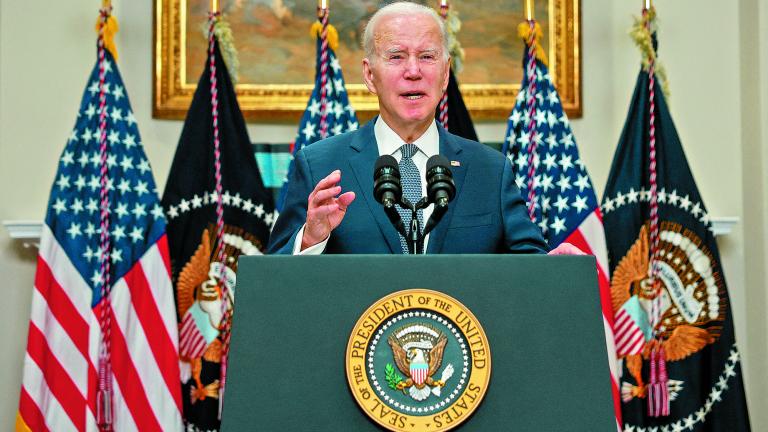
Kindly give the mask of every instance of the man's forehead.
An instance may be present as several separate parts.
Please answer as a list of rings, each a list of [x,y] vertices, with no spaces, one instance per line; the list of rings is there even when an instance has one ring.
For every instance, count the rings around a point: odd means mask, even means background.
[[[440,29],[436,23],[429,16],[401,16],[384,17],[377,25],[374,32],[374,40],[377,50],[384,51],[391,51],[396,50],[400,51],[415,50],[422,51],[431,50],[440,51],[442,47],[442,41]]]

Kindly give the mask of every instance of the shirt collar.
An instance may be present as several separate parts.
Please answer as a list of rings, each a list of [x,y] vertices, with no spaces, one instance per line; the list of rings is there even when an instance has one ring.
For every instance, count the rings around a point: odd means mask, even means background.
[[[380,155],[390,154],[391,155],[399,154],[399,149],[404,143],[402,139],[389,126],[379,115],[374,126],[374,132]],[[429,157],[439,154],[439,137],[436,122],[433,120],[425,133],[413,142],[423,154]]]

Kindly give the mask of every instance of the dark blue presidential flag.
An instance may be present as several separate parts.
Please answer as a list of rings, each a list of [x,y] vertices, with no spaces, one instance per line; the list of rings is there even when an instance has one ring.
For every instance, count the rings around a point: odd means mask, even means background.
[[[291,150],[292,155],[305,146],[325,138],[346,132],[356,130],[359,126],[355,110],[350,105],[340,64],[333,49],[329,45],[324,57],[322,39],[318,37],[317,44],[316,72],[314,89],[299,123],[299,129]],[[291,160],[286,177],[277,202],[277,209],[282,210],[287,190],[287,179],[291,178],[294,168],[293,160]],[[323,102],[325,102],[325,111],[323,111]],[[327,64],[323,67],[325,57]],[[325,92],[325,98],[323,98],[323,88]]]
[[[218,431],[225,387],[229,338],[234,308],[238,256],[261,254],[267,245],[270,228],[275,218],[271,193],[264,187],[232,81],[221,52],[233,53],[234,49],[229,38],[218,39],[219,31],[213,31],[222,22],[216,14],[212,19],[209,35],[209,54],[187,115],[164,192],[162,202],[168,217],[168,234],[180,325],[179,342],[184,420],[187,431]]]
[[[466,106],[460,91],[459,85],[454,73],[453,67],[451,67],[449,78],[449,83],[445,93],[446,102],[447,128],[449,132],[467,139],[478,141],[478,138],[470,114]],[[442,123],[441,117],[442,101],[436,110],[435,119]]]
[[[738,349],[734,338],[733,318],[726,281],[712,228],[711,218],[694,180],[656,75],[647,67],[639,72],[629,111],[613,161],[602,204],[611,272],[611,296],[616,319],[615,325],[616,347],[622,370],[621,387],[623,417],[626,431],[744,431],[750,429]]]

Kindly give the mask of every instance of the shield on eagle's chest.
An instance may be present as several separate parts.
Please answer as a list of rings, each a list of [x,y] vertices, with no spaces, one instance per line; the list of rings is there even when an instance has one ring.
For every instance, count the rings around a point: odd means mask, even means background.
[[[412,362],[409,369],[412,378],[414,382],[418,385],[422,385],[427,378],[428,370],[428,364],[424,362]]]

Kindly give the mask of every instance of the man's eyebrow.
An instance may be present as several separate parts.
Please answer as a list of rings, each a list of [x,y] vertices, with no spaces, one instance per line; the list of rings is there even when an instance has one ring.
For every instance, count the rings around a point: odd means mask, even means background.
[[[404,51],[404,49],[400,47],[393,47],[386,50],[385,51],[386,54],[399,53],[405,52]]]
[[[391,47],[393,48],[389,48],[384,51],[385,54],[394,54],[406,52],[405,48],[399,47]],[[435,48],[428,48],[419,51],[419,54],[437,54],[441,51],[440,50]]]

